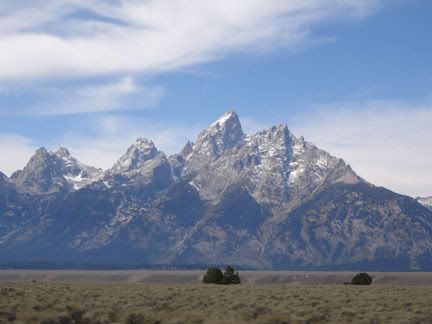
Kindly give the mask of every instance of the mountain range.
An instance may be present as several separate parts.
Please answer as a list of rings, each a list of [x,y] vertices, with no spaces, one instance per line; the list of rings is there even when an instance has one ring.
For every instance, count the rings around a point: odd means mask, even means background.
[[[0,172],[0,264],[50,262],[58,264],[81,264],[130,266],[153,265],[220,265],[231,264],[252,269],[345,269],[364,268],[376,270],[432,270],[432,218],[431,199],[414,199],[371,184],[355,173],[348,164],[290,132],[286,125],[278,125],[251,135],[244,134],[236,112],[228,112],[199,134],[195,142],[188,142],[178,154],[168,156],[147,139],[138,139],[110,169],[104,170],[85,165],[72,156],[65,147],[53,152],[39,148],[26,166],[8,177]]]

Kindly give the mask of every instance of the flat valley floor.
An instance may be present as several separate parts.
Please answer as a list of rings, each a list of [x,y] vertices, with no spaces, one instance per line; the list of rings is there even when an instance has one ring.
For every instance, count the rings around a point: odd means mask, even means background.
[[[432,323],[432,273],[371,273],[375,282],[370,286],[356,286],[342,285],[356,273],[343,272],[240,272],[244,284],[236,286],[201,285],[200,280],[203,271],[39,271],[1,270],[0,275],[0,322],[33,323]]]

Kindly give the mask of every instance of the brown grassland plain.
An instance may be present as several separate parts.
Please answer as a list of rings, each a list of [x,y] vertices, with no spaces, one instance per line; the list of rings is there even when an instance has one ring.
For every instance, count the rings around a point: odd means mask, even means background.
[[[266,285],[249,284],[236,286],[203,285],[198,283],[190,284],[94,283],[13,282],[1,282],[0,287],[0,322],[31,323],[325,323],[432,323],[432,287],[391,285],[354,286],[337,284],[327,285],[286,285],[282,284]]]

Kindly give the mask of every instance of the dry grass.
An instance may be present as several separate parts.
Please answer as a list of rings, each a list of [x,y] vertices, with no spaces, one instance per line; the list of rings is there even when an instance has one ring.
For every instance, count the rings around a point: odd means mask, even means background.
[[[0,322],[43,323],[199,323],[317,323],[325,322],[338,323],[432,323],[432,287],[396,286],[349,286],[339,285],[307,286],[261,285],[220,286],[199,284],[165,285],[116,283],[112,284],[97,284],[23,283],[0,283]]]

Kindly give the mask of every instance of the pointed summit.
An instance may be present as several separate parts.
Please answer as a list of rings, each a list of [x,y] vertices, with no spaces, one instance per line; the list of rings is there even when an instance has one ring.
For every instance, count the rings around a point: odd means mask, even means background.
[[[157,150],[153,142],[154,141],[149,140],[145,138],[138,138],[132,146],[133,146],[139,149],[140,150],[148,152],[156,152]]]
[[[11,180],[20,191],[41,194],[60,192],[66,192],[73,189],[79,189],[88,184],[94,181],[102,174],[102,170],[83,164],[70,155],[69,151],[65,148],[61,148],[55,153],[49,151],[43,147],[37,150],[23,170],[17,171],[11,176]]]
[[[242,129],[240,121],[237,114],[233,111],[229,111],[222,115],[219,119],[214,122],[206,129],[202,131],[199,135],[197,142],[194,146],[194,151],[198,151],[203,153],[208,156],[219,157],[222,152],[241,144],[245,136]]]
[[[173,180],[173,176],[171,167],[165,155],[162,151],[158,151],[156,147],[152,141],[144,138],[138,138],[127,150],[127,152],[114,164],[112,168],[106,171],[103,178],[103,184],[108,188],[132,185],[137,186],[148,185],[148,189],[157,191],[165,188],[171,184]]]
[[[180,152],[180,156],[183,156],[181,157],[186,158],[192,153],[193,149],[193,143],[189,141],[187,141],[187,142],[183,148]]]
[[[39,161],[41,159],[46,158],[50,155],[49,154],[48,150],[44,147],[41,147],[37,149],[34,154],[31,158],[29,162],[34,161]]]
[[[61,162],[53,153],[48,152],[46,148],[40,147],[30,159],[25,168],[12,174],[11,179],[19,190],[34,193],[50,193],[62,191],[67,185],[66,180],[60,176],[59,170],[61,167]]]
[[[158,153],[157,149],[152,141],[145,138],[138,138],[135,143],[130,146],[127,151],[113,166],[109,171],[116,174],[125,172],[141,168],[145,162],[154,158],[155,158]]]
[[[233,111],[227,111],[229,112],[225,112],[219,119],[212,123],[210,127],[218,125],[221,126],[225,125],[224,124],[232,122],[237,124],[240,125],[240,122],[237,114]]]
[[[55,154],[60,157],[69,157],[71,156],[69,151],[68,149],[64,147],[60,147]]]

